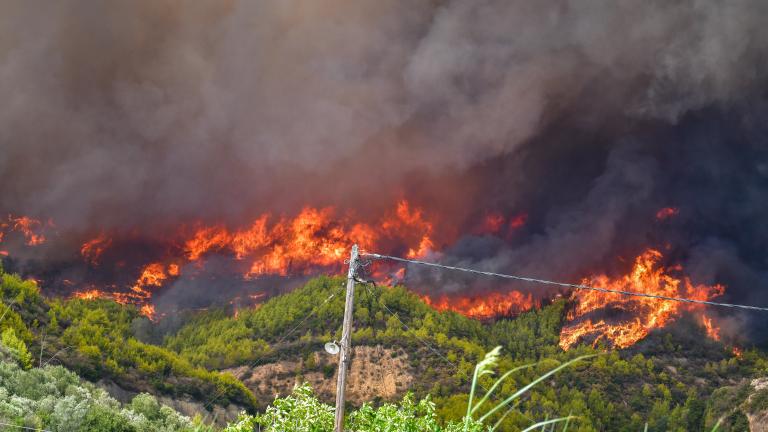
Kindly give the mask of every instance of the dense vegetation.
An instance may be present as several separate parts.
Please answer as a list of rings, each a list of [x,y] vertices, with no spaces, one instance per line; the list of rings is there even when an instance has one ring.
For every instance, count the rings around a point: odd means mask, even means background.
[[[129,391],[158,393],[174,396],[186,395],[202,400],[214,393],[220,394],[219,403],[233,402],[249,410],[256,406],[253,394],[239,381],[230,375],[211,371],[191,364],[173,352],[162,347],[140,342],[133,334],[132,328],[135,323],[146,319],[140,316],[135,308],[104,300],[57,299],[43,300],[34,281],[23,281],[17,276],[3,273],[0,269],[2,280],[0,287],[0,339],[4,345],[19,353],[21,365],[26,368],[33,365],[56,364],[61,363],[89,380],[109,380]]]
[[[568,367],[543,384],[531,389],[504,418],[500,430],[520,431],[535,421],[571,414],[577,417],[569,426],[570,431],[640,431],[648,424],[648,431],[686,431],[709,430],[719,418],[725,418],[721,431],[743,430],[747,415],[767,408],[768,392],[752,393],[747,379],[768,375],[768,359],[758,350],[748,350],[738,359],[723,344],[708,340],[694,321],[682,319],[669,330],[656,332],[630,350],[612,351],[582,345],[565,353],[557,345],[562,319],[569,305],[562,299],[514,318],[484,324],[450,312],[435,311],[406,289],[360,285],[357,292],[353,341],[356,345],[384,345],[409,356],[411,373],[418,378],[411,387],[415,395],[397,405],[378,404],[351,410],[350,418],[368,418],[412,411],[409,418],[426,419],[443,428],[451,421],[458,422],[465,415],[474,367],[493,346],[504,347],[498,362],[499,373],[530,364],[511,375],[497,390],[498,395],[512,394],[551,369],[581,355],[598,355],[591,360]],[[241,311],[236,318],[220,309],[192,315],[181,328],[166,335],[161,347],[138,335],[146,332],[147,321],[135,308],[104,300],[45,300],[34,283],[3,273],[0,288],[0,341],[17,366],[2,366],[10,375],[34,374],[41,383],[67,373],[50,365],[60,363],[90,381],[108,381],[132,392],[191,398],[205,403],[214,393],[221,404],[234,403],[257,417],[241,417],[241,424],[254,424],[282,405],[300,400],[327,412],[327,407],[306,389],[287,399],[279,399],[268,409],[235,377],[214,371],[236,366],[265,364],[283,359],[304,359],[296,376],[324,368],[310,360],[326,341],[340,338],[340,326],[343,309],[342,279],[319,277],[293,292],[270,300],[257,309]],[[0,412],[4,420],[26,425],[52,425],[45,409],[36,407],[37,419]],[[35,400],[8,378],[1,378],[10,395]],[[114,402],[98,402],[121,416],[128,416],[132,404],[121,407]],[[90,392],[89,400],[107,400],[86,384],[77,384]],[[484,376],[479,379],[480,388],[490,388],[494,377]],[[51,395],[53,399],[70,397],[65,389]],[[433,413],[423,406],[426,396]]]
[[[19,358],[17,353],[0,344],[0,430],[13,427],[75,432],[107,431],[120,432],[168,432],[175,431],[198,432],[211,431],[209,427],[202,425],[198,419],[192,420],[159,403],[154,396],[144,393],[135,396],[129,404],[122,405],[103,390],[88,382],[84,382],[74,373],[61,366],[48,365],[41,368],[28,368],[25,361]]]
[[[642,431],[647,421],[650,431],[690,431],[711,428],[719,417],[730,414],[743,400],[732,399],[727,407],[710,397],[717,389],[753,376],[768,374],[768,360],[756,350],[748,351],[737,359],[723,344],[707,339],[703,330],[692,320],[681,319],[671,330],[657,332],[631,349],[618,352],[583,346],[564,352],[556,345],[567,302],[560,300],[512,319],[483,323],[449,312],[434,311],[406,289],[368,286],[357,289],[353,344],[380,344],[399,348],[411,354],[413,373],[420,378],[413,387],[418,398],[431,394],[439,419],[459,420],[466,410],[468,387],[473,367],[491,347],[502,345],[505,354],[500,363],[502,371],[533,362],[533,367],[522,370],[503,386],[501,393],[510,393],[556,365],[581,355],[600,354],[594,361],[564,370],[547,386],[534,389],[504,421],[506,430],[520,430],[532,420],[572,413],[580,418],[570,426],[573,431]],[[292,293],[272,299],[258,309],[242,312],[235,318],[220,311],[201,314],[165,341],[165,345],[195,364],[219,368],[247,364],[261,364],[284,358],[296,358],[318,350],[323,342],[339,338],[343,307],[342,280],[334,278],[317,278]],[[294,333],[289,333],[299,320],[313,310],[314,314]],[[318,367],[305,361],[298,375]],[[425,346],[425,342],[440,352],[435,354]],[[256,347],[253,351],[241,350],[242,346]],[[487,388],[491,382],[487,379],[483,383]],[[332,293],[337,295],[323,303]],[[729,430],[726,423],[721,430]]]

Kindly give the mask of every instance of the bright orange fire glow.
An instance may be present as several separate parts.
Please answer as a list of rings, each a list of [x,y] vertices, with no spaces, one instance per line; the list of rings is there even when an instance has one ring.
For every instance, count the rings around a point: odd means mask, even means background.
[[[153,321],[157,319],[154,305],[148,303],[141,306],[140,310],[141,314]]]
[[[513,215],[507,219],[505,216],[497,212],[493,212],[486,215],[483,219],[481,225],[473,231],[478,234],[493,234],[495,235],[502,234],[506,231],[507,235],[511,234],[512,232],[521,228],[527,223],[527,213],[520,213]]]
[[[706,332],[707,336],[714,340],[719,341],[720,339],[720,328],[716,326],[711,318],[705,315],[700,315],[700,321]]]
[[[334,267],[343,261],[351,244],[356,243],[364,250],[373,248],[382,237],[394,237],[417,242],[408,251],[408,257],[422,256],[434,247],[430,237],[433,230],[431,223],[425,220],[421,210],[415,209],[406,201],[400,201],[395,212],[382,220],[378,226],[364,223],[350,223],[344,218],[338,219],[333,208],[305,208],[293,219],[281,218],[270,224],[270,215],[266,214],[255,220],[248,229],[231,231],[222,226],[198,228],[185,243],[186,258],[190,261],[196,261],[209,252],[230,252],[238,259],[250,261],[250,266],[245,276],[249,278],[267,275],[305,274],[319,267]]]
[[[349,217],[338,215],[333,207],[321,208],[306,207],[293,218],[283,217],[275,218],[268,214],[264,214],[255,219],[246,229],[232,230],[224,226],[196,226],[193,230],[181,229],[176,235],[179,239],[172,242],[181,245],[180,253],[163,260],[145,265],[130,292],[113,292],[112,296],[117,302],[145,305],[151,300],[152,292],[166,284],[169,280],[179,276],[181,264],[200,262],[207,254],[214,253],[230,254],[235,258],[246,263],[243,277],[249,279],[267,275],[306,275],[322,269],[339,268],[348,254],[350,245],[356,243],[364,250],[373,250],[383,241],[394,240],[407,247],[407,255],[413,258],[422,257],[435,248],[431,238],[434,229],[421,210],[403,200],[398,202],[394,210],[375,223],[353,223]],[[82,245],[81,254],[88,262],[96,264],[104,250],[110,247],[112,240],[103,233]],[[155,314],[148,307],[144,312]]]
[[[487,319],[504,315],[516,314],[532,308],[537,305],[530,293],[526,294],[519,291],[510,291],[506,293],[500,292],[491,292],[482,296],[473,297],[442,295],[442,296],[431,298],[427,296],[422,296],[422,298],[427,304],[440,311],[450,310],[472,318],[483,319]]]
[[[88,291],[75,292],[74,297],[87,300],[92,300],[102,298],[106,298],[110,296],[108,294],[96,289],[86,290]]]
[[[24,236],[25,242],[28,246],[37,246],[43,244],[46,240],[45,235],[42,233],[44,226],[39,220],[26,216],[14,217],[9,214],[6,221],[0,221],[0,242],[2,242],[5,235],[9,232],[19,232]]]
[[[100,233],[98,236],[84,243],[80,250],[81,255],[85,260],[93,265],[97,265],[102,254],[111,244],[112,240],[103,233]]]
[[[625,348],[644,338],[651,330],[663,327],[676,318],[681,311],[699,308],[699,306],[650,298],[625,296],[618,294],[580,290],[574,292],[575,307],[568,315],[569,323],[563,327],[560,337],[560,346],[567,350],[582,340],[593,340],[595,345],[602,339],[614,347]],[[684,297],[699,300],[709,300],[724,293],[724,287],[720,285],[693,285],[688,277],[675,278],[668,272],[679,271],[680,267],[664,268],[660,263],[663,254],[653,249],[648,249],[637,258],[629,274],[613,279],[605,275],[594,276],[583,280],[583,284],[597,287],[676,297]],[[594,318],[590,315],[596,311],[603,311],[608,309],[618,311],[631,317],[622,319]],[[718,331],[708,317],[703,324],[711,326],[710,335],[717,335]]]
[[[735,357],[739,358],[743,356],[743,350],[740,348],[736,346],[733,346],[732,351]]]

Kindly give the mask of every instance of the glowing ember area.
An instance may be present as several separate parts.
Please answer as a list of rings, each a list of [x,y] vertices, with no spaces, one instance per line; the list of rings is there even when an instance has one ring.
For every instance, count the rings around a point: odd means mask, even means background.
[[[602,341],[613,347],[624,348],[632,345],[646,336],[651,330],[663,327],[672,321],[684,310],[700,310],[701,306],[671,301],[584,290],[579,290],[572,293],[575,307],[567,316],[569,323],[563,327],[560,337],[560,346],[567,350],[581,341],[592,341],[593,346]],[[630,273],[624,276],[612,279],[605,275],[600,275],[582,280],[582,284],[611,289],[675,297],[683,297],[698,300],[710,300],[724,293],[724,287],[720,285],[693,285],[688,277],[675,278],[669,273],[681,271],[680,267],[666,268],[660,265],[662,254],[656,250],[650,249],[637,257]],[[709,317],[701,323],[712,328],[706,331],[711,336],[716,337],[719,333]],[[611,311],[611,318],[607,316],[606,311]]]
[[[716,326],[711,318],[704,315],[700,315],[700,321],[706,332],[707,336],[714,340],[720,340],[720,328]]]
[[[509,225],[511,229],[518,229],[522,227],[526,224],[528,216],[526,213],[522,213],[517,215],[510,220]]]
[[[157,319],[154,305],[150,304],[145,304],[141,306],[140,310],[141,314],[153,321]]]
[[[17,232],[22,234],[28,246],[37,246],[44,243],[46,239],[45,235],[42,232],[45,225],[38,220],[27,216],[15,217],[9,215],[5,221],[0,221],[0,242],[2,242],[5,236],[11,232]],[[48,225],[51,225],[50,221]]]
[[[660,209],[656,214],[656,219],[659,220],[665,220],[673,217],[678,215],[679,213],[679,209],[672,207],[667,207]]]
[[[85,260],[93,265],[97,265],[101,256],[104,252],[111,244],[112,240],[102,233],[95,238],[88,241],[83,244],[80,250],[81,255]]]
[[[514,315],[532,308],[537,305],[530,293],[526,294],[518,291],[510,291],[505,293],[501,292],[491,292],[485,295],[475,297],[471,297],[444,295],[433,297],[423,296],[422,299],[429,305],[438,310],[443,311],[448,310],[460,313],[466,316],[479,319],[488,319],[500,316],[510,315]]]
[[[734,356],[739,358],[743,356],[743,350],[740,348],[736,346],[735,346],[732,348],[732,352]]]
[[[494,213],[487,215],[484,219],[483,224],[480,230],[480,233],[498,233],[502,228],[505,222],[504,216],[498,213]]]
[[[96,299],[109,297],[109,295],[103,292],[96,289],[91,290],[76,292],[74,295],[74,297],[86,300],[92,300]]]
[[[497,235],[506,233],[508,235],[524,226],[527,221],[527,213],[521,213],[515,214],[508,218],[498,212],[494,212],[486,215],[483,219],[479,227],[472,232],[478,234],[488,234]]]

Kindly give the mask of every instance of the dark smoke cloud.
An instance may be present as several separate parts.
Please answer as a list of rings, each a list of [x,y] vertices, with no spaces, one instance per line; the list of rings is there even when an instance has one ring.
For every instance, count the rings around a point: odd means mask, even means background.
[[[386,206],[403,193],[441,214],[454,226],[466,227],[487,209],[528,211],[530,224],[511,242],[465,237],[444,255],[445,261],[546,277],[570,278],[649,244],[668,242],[701,280],[728,282],[733,297],[768,304],[766,285],[768,238],[768,169],[765,92],[768,73],[768,3],[759,0],[709,1],[451,1],[425,0],[211,1],[183,2],[172,0],[59,1],[5,0],[0,9],[0,210],[54,219],[60,233],[138,227],[157,230],[189,219],[243,221],[264,210],[290,211],[305,203],[349,205],[364,213]],[[654,222],[653,213],[667,204],[680,207],[680,217],[666,224]]]
[[[248,216],[256,209],[290,207],[308,200],[339,201],[348,194],[362,196],[382,181],[385,190],[394,189],[406,174],[416,171],[464,170],[481,161],[508,154],[550,126],[558,113],[584,109],[597,119],[612,112],[676,121],[684,112],[714,104],[729,105],[758,89],[764,76],[768,39],[764,25],[767,5],[760,1],[712,2],[546,2],[380,1],[261,2],[209,1],[185,4],[175,1],[3,1],[0,12],[0,89],[5,98],[0,111],[2,155],[0,159],[2,208],[54,218],[61,227],[119,226],[202,216],[214,218]],[[385,168],[372,182],[363,175],[372,161]]]

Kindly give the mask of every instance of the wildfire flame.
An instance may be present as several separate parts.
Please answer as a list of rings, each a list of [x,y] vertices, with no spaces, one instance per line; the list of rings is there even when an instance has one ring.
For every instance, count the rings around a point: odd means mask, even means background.
[[[488,214],[483,218],[482,222],[478,228],[473,231],[479,234],[491,234],[495,235],[504,234],[505,230],[508,236],[525,225],[528,217],[527,213],[521,213],[515,214],[508,218],[502,214],[497,212],[493,212]]]
[[[87,286],[73,296],[84,299],[109,298],[121,303],[135,303],[144,315],[154,320],[158,317],[151,300],[154,293],[181,276],[182,268],[201,268],[209,254],[225,254],[243,263],[241,277],[246,280],[272,275],[304,275],[340,269],[351,244],[356,243],[364,250],[398,251],[409,258],[421,258],[436,250],[434,224],[422,210],[403,200],[375,222],[358,222],[349,214],[339,214],[334,207],[306,207],[293,217],[262,214],[245,227],[233,229],[223,225],[182,225],[163,241],[167,253],[137,268],[137,278],[126,286]],[[682,311],[697,307],[676,302],[587,291],[573,292],[576,307],[569,313],[560,338],[560,346],[566,350],[583,339],[595,343],[604,340],[616,347],[627,347],[642,339],[653,329],[665,326]],[[650,248],[637,258],[630,274],[613,279],[603,274],[584,279],[583,284],[607,288],[705,300],[721,295],[725,291],[723,286],[693,285],[688,278],[670,275],[682,269],[661,267],[662,253]],[[424,301],[436,309],[454,311],[473,318],[485,319],[518,313],[540,305],[532,295],[512,290],[472,296],[456,295],[423,296]],[[32,217],[10,217],[0,222],[0,242],[10,232],[21,232],[27,245],[34,246],[46,241],[43,231],[45,225]],[[527,223],[527,213],[508,215],[488,212],[474,233],[508,236]],[[111,233],[102,232],[82,244],[79,255],[93,268],[103,265],[102,256],[119,242]],[[699,313],[699,319],[709,337],[719,340],[720,330],[711,317]],[[656,218],[661,221],[679,214],[679,209],[668,207],[657,211]],[[405,277],[404,268],[392,274],[389,281],[402,281]],[[124,271],[125,261],[117,261],[118,271]],[[601,311],[612,311],[611,317],[601,317]],[[233,304],[236,312],[241,306],[238,299]],[[623,316],[616,320],[616,311]]]
[[[109,295],[97,289],[92,289],[90,290],[82,291],[74,293],[74,297],[86,300],[93,300],[101,298],[105,298]]]
[[[706,332],[707,336],[714,340],[720,341],[720,328],[716,326],[711,318],[705,315],[701,315],[699,319]]]
[[[98,265],[101,256],[107,248],[111,246],[112,242],[111,238],[107,237],[105,233],[100,233],[98,236],[84,243],[80,250],[81,255],[85,260],[93,265]]]
[[[5,221],[0,221],[0,242],[2,242],[6,234],[10,232],[17,232],[22,234],[28,246],[37,246],[42,244],[46,241],[46,237],[42,232],[45,226],[41,221],[27,216],[13,217],[12,215],[8,215]],[[47,225],[51,225],[50,221]]]
[[[569,323],[563,327],[560,337],[560,346],[567,350],[580,341],[593,339],[595,345],[601,340],[605,340],[615,347],[624,348],[632,345],[646,336],[651,330],[663,327],[675,319],[681,311],[694,309],[701,306],[650,298],[625,296],[618,294],[581,290],[573,293],[573,298],[576,306],[568,315]],[[583,280],[583,284],[597,287],[676,297],[684,297],[697,300],[709,300],[724,293],[724,287],[720,285],[693,285],[688,277],[674,278],[669,272],[682,270],[678,267],[664,268],[660,263],[663,256],[658,250],[649,249],[636,258],[633,268],[629,274],[613,279],[605,275],[594,276]],[[608,309],[621,312],[629,315],[630,319],[612,320],[591,317],[595,311],[603,311]],[[710,337],[719,337],[719,331],[707,316],[702,321]]]
[[[510,291],[506,293],[498,292],[492,292],[482,296],[472,297],[443,295],[438,297],[432,298],[428,296],[422,296],[422,299],[429,305],[438,310],[442,311],[449,310],[460,313],[466,316],[478,319],[488,319],[500,316],[516,314],[532,308],[539,305],[534,300],[530,293],[526,294],[519,291]]]
[[[432,238],[434,227],[421,210],[404,201],[398,202],[394,210],[375,223],[352,222],[350,217],[339,216],[333,207],[320,208],[306,207],[294,218],[284,217],[274,218],[269,214],[260,215],[246,228],[233,230],[221,225],[213,226],[196,225],[191,231],[180,229],[169,243],[183,245],[177,253],[165,259],[144,265],[130,291],[100,292],[99,297],[109,296],[119,302],[138,304],[145,315],[154,319],[156,311],[148,306],[153,292],[180,275],[182,266],[189,263],[200,263],[209,253],[227,254],[247,264],[243,279],[252,279],[267,275],[306,275],[325,269],[338,269],[348,253],[351,244],[356,243],[363,249],[377,249],[382,242],[394,242],[404,245],[408,257],[422,257],[435,247]],[[110,237],[103,233],[81,245],[81,256],[94,266],[99,264],[99,258],[113,243]]]

